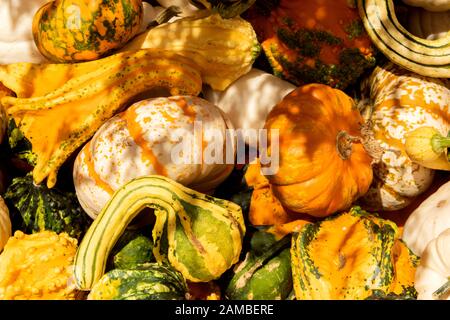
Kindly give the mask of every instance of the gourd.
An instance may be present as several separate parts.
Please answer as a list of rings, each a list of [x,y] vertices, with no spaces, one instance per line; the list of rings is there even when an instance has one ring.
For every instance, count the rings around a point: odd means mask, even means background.
[[[57,234],[50,231],[45,231],[37,233],[31,235],[27,235],[20,231],[16,231],[13,236],[8,241],[3,251],[0,255],[0,300],[74,300],[76,295],[75,287],[69,280],[71,276],[72,272],[71,268],[77,248],[77,240],[70,237],[65,233]]]
[[[131,269],[115,269],[105,274],[93,287],[88,296],[88,300],[181,300],[185,299],[187,292],[186,282],[181,274],[170,266],[153,263],[139,265]]]
[[[325,85],[317,84],[312,84],[298,88],[285,97],[268,115],[265,126],[269,133],[268,142],[268,151],[273,143],[279,143],[279,169],[276,174],[266,176],[270,183],[274,193],[284,207],[292,211],[319,217],[327,216],[335,212],[349,208],[354,201],[366,193],[372,180],[371,156],[366,151],[363,143],[369,142],[369,137],[362,134],[361,129],[363,119],[355,108],[353,100],[343,92]],[[279,140],[272,130],[279,130]]]
[[[450,128],[450,118],[448,112],[450,97],[450,88],[445,80],[424,77],[396,66],[392,62],[375,69],[372,74],[362,85],[363,99],[368,100],[368,121],[372,123],[372,131],[375,138],[382,149],[380,160],[374,167],[374,182],[362,202],[366,208],[373,210],[393,211],[404,208],[410,204],[414,198],[426,191],[433,181],[434,171],[421,166],[410,159],[406,152],[405,144],[407,135],[417,128],[425,126],[433,128],[443,135],[446,135]]]
[[[145,207],[153,208],[156,220],[152,233],[154,246],[153,253],[157,262],[167,261],[188,280],[195,282],[206,282],[218,278],[239,259],[245,227],[241,210],[239,206],[231,202],[202,194],[187,188],[163,176],[149,176],[136,179],[128,183],[116,191],[114,195],[91,226],[82,241],[76,255],[74,275],[76,286],[82,290],[90,290],[100,279],[104,274],[106,259],[112,248],[120,235],[133,218]]]
[[[45,185],[34,185],[32,176],[29,174],[24,177],[17,177],[13,179],[4,196],[11,209],[11,214],[16,220],[21,222],[20,229],[28,233],[49,230],[58,233],[64,232],[73,238],[80,239],[88,227],[91,221],[83,211],[74,193],[61,190],[57,188],[48,189]]]
[[[0,197],[0,252],[2,251],[9,237],[11,236],[12,232],[11,221],[8,208],[7,207],[2,197]]]
[[[33,19],[32,27],[34,40],[39,50],[45,57],[54,62],[77,62],[97,59],[122,46],[137,34],[141,26],[143,14],[142,0],[127,0],[108,2],[101,0],[73,0],[69,1],[57,0],[48,2],[37,11]]]
[[[245,13],[246,19],[251,22],[275,75],[280,77],[298,86],[309,83],[323,83],[343,90],[350,85],[355,83],[364,72],[375,65],[374,49],[368,36],[365,31],[357,10],[349,5],[349,1],[343,0],[270,0],[268,1],[257,1],[253,7]]]
[[[448,245],[450,240],[450,228],[447,228],[434,239],[429,242],[425,249],[421,258],[420,264],[416,271],[415,282],[415,287],[418,293],[418,300],[424,300],[439,299],[450,300],[450,246]]]
[[[49,0],[2,0],[0,3],[0,64],[5,64],[21,62],[39,63],[48,61],[41,55],[34,42],[32,32],[32,22],[35,12]]]
[[[450,11],[438,12],[431,12],[421,8],[408,8],[408,31],[417,37],[429,40],[434,40],[447,37],[450,30]]]
[[[289,235],[276,242],[273,235],[261,231],[256,233],[252,236],[250,249],[246,254],[244,260],[237,264],[234,268],[232,277],[226,288],[225,294],[228,299],[233,300],[285,300],[292,291],[292,281],[290,251],[290,246],[291,240]]]
[[[446,0],[403,0],[403,2],[407,4],[412,6],[421,7],[427,10],[435,12],[440,12],[450,10],[450,3]]]
[[[252,69],[251,71],[234,82],[224,91],[217,91],[210,88],[204,88],[203,92],[205,99],[216,105],[224,111],[230,119],[236,129],[263,129],[266,118],[271,109],[285,97],[289,93],[295,89],[296,87],[288,82],[280,79],[272,75],[257,69]]]
[[[295,295],[298,300],[305,299],[350,299],[354,300],[370,298],[376,292],[403,294],[413,291],[413,281],[417,263],[417,258],[412,255],[402,243],[398,243],[398,231],[396,225],[388,220],[381,219],[377,216],[366,212],[355,206],[348,212],[332,216],[314,224],[306,224],[299,233],[293,236],[291,249],[292,267]]]
[[[126,231],[119,239],[111,254],[112,265],[113,269],[132,269],[140,264],[154,262],[153,251],[153,244],[151,240],[145,236],[137,232],[130,231]]]
[[[418,206],[411,214],[405,224],[402,238],[413,252],[419,256],[423,256],[424,251],[429,242],[437,237],[442,232],[450,227],[450,202],[449,198],[450,186],[450,182],[447,182]]]
[[[172,53],[155,50],[138,50],[140,51],[116,54],[100,60],[76,64],[13,64],[4,66],[0,65],[0,82],[15,93],[17,97],[3,97],[0,101],[17,124],[24,136],[28,139],[37,158],[33,173],[34,182],[39,185],[46,177],[48,187],[53,187],[56,182],[58,169],[66,159],[95,133],[98,128],[126,104],[133,97],[154,88],[166,88],[173,94],[197,95],[201,89],[201,79],[197,70],[192,67],[192,62]]]
[[[192,96],[173,96],[173,97],[144,100],[135,103],[124,112],[113,117],[102,126],[84,147],[75,161],[73,172],[75,186],[78,198],[83,208],[92,218],[96,217],[115,191],[124,184],[137,177],[156,174],[166,176],[190,188],[203,192],[211,191],[230,174],[234,166],[234,155],[230,164],[225,161],[229,154],[235,155],[235,146],[233,138],[228,144],[226,140],[227,131],[233,128],[226,116],[214,105],[200,98]]]
[[[200,72],[204,83],[208,84],[215,90],[223,90],[240,77],[250,71],[253,63],[259,54],[260,48],[256,35],[251,25],[239,17],[231,19],[222,19],[218,14],[207,16],[198,16],[188,17],[153,28],[131,40],[121,51],[132,51],[140,49],[149,48],[171,51],[187,58],[194,63]]]
[[[448,46],[450,39],[450,32],[443,38],[432,40],[424,39],[413,35],[402,26],[397,19],[393,0],[358,0],[358,8],[366,30],[373,42],[381,52],[393,62],[402,67],[424,76],[440,78],[450,78],[450,46]]]

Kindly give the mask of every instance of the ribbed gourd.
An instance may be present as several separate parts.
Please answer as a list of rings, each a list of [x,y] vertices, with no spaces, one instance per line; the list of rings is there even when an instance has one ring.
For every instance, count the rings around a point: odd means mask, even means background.
[[[398,229],[394,223],[363,211],[357,207],[353,207],[350,211],[330,217],[314,224],[305,225],[298,234],[294,235],[291,250],[294,287],[296,298],[300,300],[304,299],[333,300],[347,299],[356,300],[369,298],[376,292],[392,293],[400,295],[414,295],[413,280],[418,260],[398,238]]]
[[[115,191],[124,184],[138,177],[156,174],[166,176],[184,185],[201,192],[209,192],[222,182],[231,172],[234,165],[226,162],[227,157],[234,161],[235,147],[234,138],[229,143],[226,139],[228,130],[234,129],[231,123],[220,109],[203,99],[193,96],[172,96],[139,101],[106,122],[83,148],[75,161],[73,175],[77,196],[84,209],[92,218],[96,217]]]
[[[371,122],[373,135],[382,150],[380,161],[374,167],[374,180],[368,192],[363,199],[364,206],[371,210],[386,210],[391,211],[403,208],[410,204],[413,199],[428,189],[433,180],[434,171],[412,162],[405,149],[406,136],[415,129],[425,126],[433,127],[445,137],[450,129],[450,87],[447,79],[437,79],[421,76],[390,63],[376,68],[371,75],[362,84],[363,99],[367,101],[367,120]]]
[[[52,62],[75,62],[95,60],[122,46],[132,38],[139,31],[143,17],[143,8],[141,0],[126,0],[116,1],[94,0],[58,0],[45,3],[35,14],[33,20],[33,34],[35,42],[40,52]]]
[[[161,265],[156,263],[148,264],[141,264],[129,269],[114,269],[105,274],[93,287],[88,296],[88,300],[186,300],[187,286],[183,275],[168,265]]]
[[[185,18],[153,28],[131,40],[121,51],[134,50],[148,48],[172,51],[187,58],[197,65],[202,75],[203,82],[210,85],[215,90],[223,90],[240,77],[250,71],[253,63],[259,54],[260,48],[255,32],[250,24],[242,18],[223,19],[217,13],[209,16],[195,16]]]
[[[181,185],[168,178],[161,176],[149,176],[135,179],[117,190],[114,195],[91,226],[82,241],[76,256],[74,276],[77,287],[82,290],[90,290],[103,276],[107,257],[118,238],[130,222],[140,211],[146,207],[154,209],[156,220],[152,233],[154,246],[153,253],[157,262],[167,262],[184,276],[188,280],[195,282],[206,282],[218,278],[228,269],[238,261],[242,246],[242,241],[245,231],[245,226],[240,206],[231,202],[211,197],[192,190]]]
[[[127,104],[130,99],[153,88],[166,88],[174,95],[197,95],[201,90],[201,76],[190,60],[175,54],[158,50],[140,50],[135,52],[119,53],[106,58],[89,62],[72,64],[13,64],[0,66],[0,82],[15,93],[18,97],[3,97],[0,101],[24,135],[32,143],[32,150],[36,155],[37,161],[33,171],[34,182],[38,184],[47,178],[48,188],[55,185],[59,168],[66,159],[95,133],[101,125]]]

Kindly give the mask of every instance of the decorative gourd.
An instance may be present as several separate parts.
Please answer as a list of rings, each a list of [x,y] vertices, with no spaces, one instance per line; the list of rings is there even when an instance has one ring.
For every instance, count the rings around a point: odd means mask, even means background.
[[[28,233],[37,232],[48,230],[58,233],[64,232],[74,238],[80,239],[88,227],[91,221],[82,210],[74,192],[64,192],[56,188],[49,189],[44,185],[34,185],[32,176],[29,174],[24,177],[15,177],[4,196],[11,209],[11,216],[16,217],[22,224],[20,229]]]
[[[443,185],[434,193],[424,201],[423,201],[419,207],[412,212],[405,224],[402,238],[412,251],[419,256],[422,256],[425,249],[429,242],[437,237],[442,232],[450,227],[450,182],[448,182]]]
[[[113,248],[111,256],[113,269],[132,269],[140,264],[154,262],[153,251],[153,244],[151,240],[142,234],[135,232],[126,232],[119,238],[115,247]]]
[[[289,93],[295,89],[296,87],[288,82],[280,79],[272,75],[257,69],[252,69],[251,71],[234,82],[223,92],[217,91],[207,87],[203,91],[205,99],[211,102],[223,110],[228,116],[236,129],[262,129],[267,116],[271,109],[285,97]]]
[[[381,52],[393,62],[398,65],[421,75],[439,78],[450,78],[450,47],[448,44],[450,40],[450,32],[443,38],[432,40],[424,39],[413,35],[402,26],[397,19],[394,6],[393,0],[358,0],[358,8],[366,30],[373,42]]]
[[[49,0],[2,0],[0,3],[0,64],[5,64],[21,62],[39,63],[48,61],[41,55],[34,42],[32,32],[32,23],[35,12]]]
[[[108,272],[94,285],[88,296],[88,300],[181,300],[185,299],[187,292],[187,287],[184,278],[180,273],[169,266],[154,263],[152,264],[142,264],[130,269],[116,269]]]
[[[202,192],[210,191],[223,181],[233,170],[234,164],[227,164],[225,160],[229,151],[233,156],[235,152],[234,142],[226,143],[227,130],[233,128],[226,116],[216,107],[205,100],[191,96],[173,96],[173,97],[144,100],[134,104],[124,112],[112,118],[99,129],[91,141],[86,144],[75,161],[73,176],[78,198],[83,208],[94,219],[110,198],[115,190],[134,178],[154,174],[166,176],[184,185]],[[222,138],[216,137],[214,133],[220,134]],[[184,145],[190,150],[183,150]]]
[[[421,76],[389,63],[381,67],[377,67],[372,74],[362,85],[363,98],[369,100],[370,120],[372,127],[373,135],[383,150],[380,162],[374,166],[374,182],[362,202],[366,208],[373,210],[388,211],[396,210],[406,207],[416,197],[428,189],[433,179],[433,171],[412,162],[406,153],[405,146],[405,140],[408,133],[422,126],[432,127],[445,136],[450,128],[450,115],[448,111],[450,107],[450,90],[446,81]]]
[[[33,172],[34,182],[39,185],[46,177],[49,188],[55,186],[58,169],[67,158],[95,133],[98,128],[119,110],[133,97],[154,88],[168,88],[171,94],[180,94],[197,95],[201,89],[201,79],[199,73],[192,66],[192,62],[172,53],[154,50],[140,50],[136,52],[119,53],[106,58],[90,62],[75,64],[13,64],[5,66],[0,65],[0,82],[15,93],[17,97],[3,97],[0,102],[14,119],[26,138],[32,143],[32,151],[37,155],[37,162]]]
[[[421,7],[427,10],[436,12],[440,12],[450,10],[450,4],[448,0],[403,0],[403,2],[409,5],[414,6]]]
[[[304,213],[318,217],[323,217],[347,208],[359,197],[367,192],[372,180],[371,158],[365,149],[362,143],[368,141],[368,137],[363,136],[361,132],[363,120],[356,109],[353,100],[343,92],[325,85],[311,84],[299,88],[287,95],[268,115],[265,128],[269,130],[268,151],[273,143],[278,143],[278,141],[272,141],[272,130],[279,130],[279,169],[277,173],[267,177],[274,193],[284,207],[295,212]]]
[[[194,14],[194,13],[199,9],[190,2],[192,1],[186,0],[157,0],[157,1],[162,7],[167,8],[171,6],[176,6],[180,8],[181,10],[181,15],[184,16],[189,16]],[[202,1],[204,0],[199,0]]]
[[[157,262],[167,261],[187,279],[196,282],[206,282],[217,278],[238,261],[245,229],[241,208],[232,202],[211,197],[189,189],[165,177],[159,176],[149,176],[135,179],[119,189],[111,199],[91,226],[82,241],[76,256],[74,274],[77,287],[82,290],[89,290],[97,283],[104,273],[106,258],[120,235],[133,218],[145,207],[153,208],[156,220],[152,233],[154,245],[153,253]]]
[[[369,37],[365,32],[357,9],[350,7],[347,0],[270,0],[268,1],[257,1],[253,7],[245,13],[246,19],[251,22],[258,36],[259,40],[276,76],[282,77],[296,85],[301,85],[307,83],[323,83],[343,90],[349,85],[355,83],[365,70],[375,65],[374,51]]]
[[[77,248],[77,240],[69,237],[66,233],[57,234],[49,231],[45,231],[29,235],[24,234],[20,231],[16,231],[13,237],[9,239],[3,251],[0,255],[0,300],[71,300],[75,299],[75,287],[69,280],[72,274],[71,268]]]
[[[163,24],[137,36],[120,51],[131,51],[148,48],[166,50],[182,55],[195,63],[202,75],[203,82],[210,85],[214,90],[223,90],[240,77],[250,71],[253,63],[259,54],[260,48],[256,35],[251,25],[241,18],[223,19],[218,14],[205,17],[187,17],[171,23]]]
[[[77,62],[97,59],[122,46],[130,40],[140,30],[143,14],[142,0],[105,1],[101,0],[55,0],[47,3],[37,11],[33,19],[33,34],[35,42],[40,52],[48,59],[55,62]]]
[[[356,207],[348,212],[333,216],[314,224],[305,225],[299,233],[293,236],[291,251],[293,277],[295,294],[297,299],[367,299],[375,292],[379,292],[400,294],[399,289],[406,292],[410,292],[415,271],[416,258],[401,248],[397,242],[398,232],[396,225],[388,220],[383,220]],[[405,260],[414,259],[405,265]]]
[[[425,10],[421,8],[408,8],[408,30],[414,35],[420,38],[431,40],[435,40],[440,38],[444,38],[448,36],[450,29],[450,11],[438,12],[432,12]]]
[[[3,249],[3,248],[7,242],[12,233],[11,219],[10,218],[9,211],[2,197],[0,197],[0,253]]]
[[[227,298],[231,300],[285,300],[292,291],[292,276],[291,269],[290,248],[291,238],[288,236],[277,242],[273,235],[263,232],[257,232],[252,236],[250,251],[246,253],[245,259],[234,267],[233,277],[228,284],[225,293]]]
[[[434,239],[428,243],[422,255],[419,267],[417,269],[415,279],[415,287],[418,293],[418,299],[422,300],[441,299],[450,300],[450,228],[448,228],[441,233]]]

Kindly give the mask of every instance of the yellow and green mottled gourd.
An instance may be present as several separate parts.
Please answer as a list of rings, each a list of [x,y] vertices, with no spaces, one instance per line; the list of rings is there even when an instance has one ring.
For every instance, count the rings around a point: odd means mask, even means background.
[[[189,60],[176,54],[160,50],[146,50],[121,53],[99,60],[75,64],[36,64],[22,63],[0,66],[0,82],[15,93],[17,97],[3,97],[0,102],[15,121],[24,135],[32,143],[32,151],[37,155],[37,162],[33,172],[34,183],[39,184],[47,177],[47,185],[51,187],[55,186],[58,169],[72,153],[91,137],[102,124],[123,108],[130,99],[153,88],[167,88],[172,95],[182,94],[191,95],[198,95],[202,85],[201,76]]]
[[[116,242],[129,223],[146,207],[154,209],[156,220],[153,230],[153,238],[154,244],[153,253],[157,262],[163,262],[167,261],[188,280],[195,282],[206,282],[218,278],[228,269],[238,261],[242,246],[242,242],[245,231],[245,226],[241,209],[237,204],[228,201],[215,198],[192,190],[181,185],[168,178],[161,176],[149,176],[136,179],[126,184],[116,192],[89,229],[81,243],[75,259],[75,265],[74,276],[77,287],[81,290],[90,290],[100,279],[104,273],[108,255]]]
[[[97,59],[113,50],[121,47],[139,31],[143,17],[143,8],[141,0],[122,0],[118,1],[100,0],[57,0],[48,2],[37,11],[33,19],[33,34],[36,45],[42,55],[54,62],[75,62],[93,60]]]
[[[239,17],[225,20],[216,14],[206,17],[200,17],[196,16],[184,18],[171,23],[164,24],[150,30],[136,37],[127,44],[121,51],[135,50],[148,48],[168,50],[189,58],[199,66],[202,76],[203,82],[210,85],[215,90],[224,90],[237,79],[250,71],[253,64],[260,52],[260,46],[255,32],[250,23]]]

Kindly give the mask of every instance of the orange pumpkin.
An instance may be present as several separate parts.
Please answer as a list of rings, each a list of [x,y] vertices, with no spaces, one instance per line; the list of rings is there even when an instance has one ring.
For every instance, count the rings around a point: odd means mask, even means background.
[[[324,217],[338,211],[347,209],[359,197],[366,193],[372,180],[371,156],[366,152],[363,144],[369,140],[361,133],[363,126],[363,119],[355,107],[353,100],[343,92],[325,85],[317,84],[312,84],[298,88],[283,99],[270,113],[267,118],[265,128],[269,130],[268,151],[276,143],[273,129],[279,129],[279,169],[276,174],[267,176],[274,193],[284,207],[295,212],[305,213],[318,217]]]

